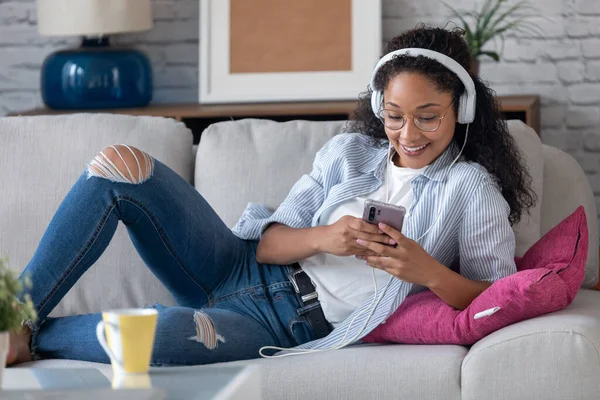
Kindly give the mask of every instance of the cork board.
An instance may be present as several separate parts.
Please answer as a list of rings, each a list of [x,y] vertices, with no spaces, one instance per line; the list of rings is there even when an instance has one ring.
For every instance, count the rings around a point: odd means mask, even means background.
[[[230,73],[263,73],[286,72],[337,71],[352,71],[352,0],[309,0],[293,1],[271,0],[230,0]]]

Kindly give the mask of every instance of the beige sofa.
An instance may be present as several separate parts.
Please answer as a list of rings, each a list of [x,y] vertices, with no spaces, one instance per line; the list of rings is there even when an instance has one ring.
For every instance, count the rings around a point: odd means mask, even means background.
[[[9,257],[11,266],[20,271],[25,267],[53,213],[71,185],[98,151],[111,143],[125,143],[137,146],[161,160],[189,181],[195,176],[195,185],[231,227],[249,200],[274,207],[281,201],[295,180],[310,169],[314,153],[333,135],[341,131],[343,122],[313,122],[299,121],[284,123],[256,120],[222,123],[208,127],[196,152],[192,150],[192,134],[183,125],[169,119],[81,114],[72,116],[0,118],[0,254]],[[363,345],[332,352],[272,360],[259,359],[240,363],[253,363],[262,365],[263,391],[267,399],[470,399],[596,399],[600,397],[600,292],[582,289],[572,305],[565,310],[512,325],[490,335],[471,347],[444,345]],[[509,125],[525,155],[541,203],[515,228],[518,256],[581,203],[586,207],[590,236],[590,246],[584,288],[592,288],[598,279],[598,229],[594,199],[584,173],[572,157],[557,149],[543,145],[534,131],[517,121],[511,121]],[[110,308],[148,305],[157,302],[173,304],[171,296],[146,269],[121,226],[108,250],[59,305],[52,315],[92,312]],[[53,367],[93,366],[107,371],[108,366],[73,361],[43,360],[25,366]]]

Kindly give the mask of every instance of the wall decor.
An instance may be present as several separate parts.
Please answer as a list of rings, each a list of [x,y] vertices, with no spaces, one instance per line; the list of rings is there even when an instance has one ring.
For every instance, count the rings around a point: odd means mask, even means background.
[[[296,2],[273,0],[200,0],[199,103],[214,103],[333,100],[356,99],[359,93],[366,90],[372,69],[381,55],[381,0],[304,0]]]

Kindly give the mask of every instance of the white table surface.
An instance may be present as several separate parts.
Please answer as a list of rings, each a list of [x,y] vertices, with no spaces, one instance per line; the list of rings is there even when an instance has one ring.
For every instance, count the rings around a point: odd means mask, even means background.
[[[148,374],[121,376],[114,376],[110,370],[105,372],[92,368],[75,368],[71,369],[55,368],[17,368],[5,370],[0,399],[24,399],[29,397],[19,395],[27,391],[42,398],[56,398],[56,392],[62,393],[89,392],[93,399],[104,398],[103,392],[107,398],[116,397],[115,389],[119,389],[119,398],[129,389],[138,390],[141,394],[144,390],[149,394],[155,389],[154,393],[162,396],[148,398],[161,398],[177,400],[181,399],[240,400],[258,400],[262,399],[260,385],[260,370],[258,366],[211,367],[203,366],[201,367],[174,367],[152,368]],[[86,396],[86,400],[91,400],[90,396]],[[44,392],[50,396],[44,397]]]

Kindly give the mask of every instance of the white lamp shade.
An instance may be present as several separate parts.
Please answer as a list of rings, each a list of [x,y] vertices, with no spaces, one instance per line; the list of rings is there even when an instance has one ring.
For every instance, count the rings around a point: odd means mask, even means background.
[[[94,37],[109,34],[150,30],[153,25],[151,0],[37,0],[38,26],[39,33],[44,36],[89,36]]]

